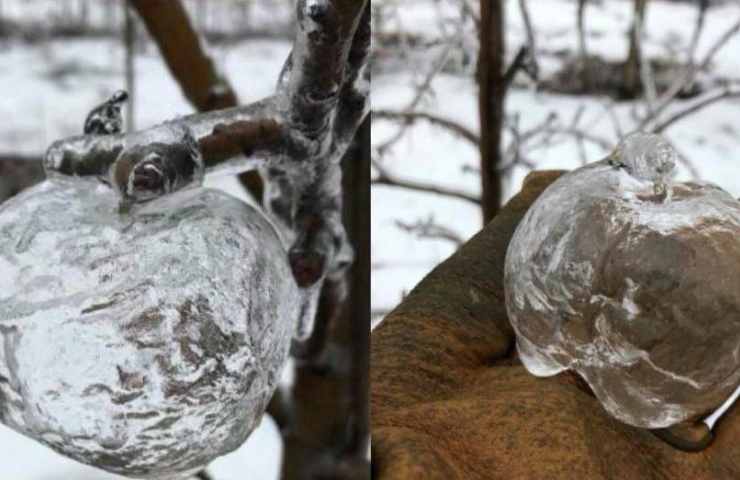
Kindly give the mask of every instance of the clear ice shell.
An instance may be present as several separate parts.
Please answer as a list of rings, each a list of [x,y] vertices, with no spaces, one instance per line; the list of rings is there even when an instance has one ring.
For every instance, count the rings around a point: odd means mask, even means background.
[[[41,183],[0,206],[0,421],[74,459],[115,473],[138,478],[176,478],[203,467],[216,457],[237,449],[260,422],[286,360],[302,300],[290,270],[285,251],[273,228],[259,211],[225,194],[207,189],[192,189],[154,200],[131,216],[118,215],[116,193],[95,180],[58,179]]]
[[[145,137],[133,137],[125,142],[125,146],[111,169],[109,182],[120,195],[124,204],[142,203],[183,189],[202,186],[205,174],[204,162],[198,143],[191,129],[183,122],[174,120],[152,128]]]
[[[627,169],[629,173],[637,178],[663,183],[669,180],[675,168],[677,157],[677,152],[662,136],[650,133],[636,132],[625,137],[618,146],[613,155],[617,160],[621,164]]]
[[[576,371],[587,381],[607,411],[621,421],[638,427],[662,428],[707,414],[721,404],[740,382],[738,350],[740,343],[740,222],[740,203],[714,185],[691,183],[673,185],[673,198],[666,202],[655,200],[652,182],[604,160],[581,168],[559,178],[536,200],[519,224],[508,248],[505,269],[506,305],[510,321],[516,333],[518,352],[525,367],[534,375],[549,376],[569,368]]]

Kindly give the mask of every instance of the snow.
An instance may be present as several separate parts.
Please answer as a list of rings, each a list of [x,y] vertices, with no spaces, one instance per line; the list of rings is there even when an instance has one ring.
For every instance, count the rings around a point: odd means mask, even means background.
[[[53,40],[30,45],[13,40],[0,40],[0,89],[6,93],[0,100],[0,114],[5,120],[0,131],[0,151],[40,155],[51,142],[60,138],[81,133],[85,118],[90,109],[104,100],[114,91],[124,87],[124,52],[119,41],[103,38]],[[291,45],[287,40],[250,39],[231,45],[209,47],[215,62],[231,83],[243,103],[251,102],[271,94]],[[62,478],[81,480],[100,480],[120,478],[70,460],[4,426],[0,426],[0,462],[3,466],[3,478],[18,480],[48,480]],[[145,51],[137,53],[135,64],[137,79],[135,114],[136,128],[144,128],[193,111],[167,70],[154,46],[148,45]],[[268,480],[278,478],[282,447],[279,433],[272,419],[265,417],[261,425],[239,450],[216,461],[209,469],[218,480],[253,478]],[[43,2],[3,2],[3,14],[13,18],[46,19],[47,11],[37,7]],[[206,185],[222,189],[245,200],[246,196],[234,177],[206,179]],[[279,9],[261,17],[262,25],[268,25],[292,11],[281,4]],[[290,382],[290,364],[282,381]],[[91,8],[94,19],[97,9]]]
[[[60,479],[81,480],[113,480],[126,478],[101,471],[95,468],[72,461],[35,442],[5,427],[0,427],[0,447],[4,478],[15,480],[56,480]],[[277,427],[271,417],[265,417],[260,426],[237,452],[218,459],[210,466],[209,471],[219,480],[240,480],[252,478],[269,480],[278,478],[282,448]]]
[[[482,228],[479,209],[464,201],[374,184],[372,191],[372,303],[376,324],[383,314],[391,309],[434,267],[454,252],[456,246],[449,241],[420,239],[396,227],[397,219],[409,224],[432,216],[436,223],[450,228],[466,239]],[[476,167],[478,152],[468,142],[420,120],[407,130],[407,135],[385,155],[383,166],[396,176],[464,190],[475,195],[481,191],[477,174],[463,172],[463,167]],[[677,123],[664,133],[681,153],[691,159],[702,180],[716,184],[740,198],[740,162],[736,153],[740,145],[740,128],[736,123],[739,100],[725,100]],[[617,142],[616,127],[606,108],[614,103],[603,97],[575,97],[538,92],[530,88],[515,88],[507,98],[506,109],[509,115],[518,113],[522,131],[540,123],[553,111],[567,125],[580,107],[584,108],[580,124],[588,127],[588,132]],[[539,0],[527,2],[535,29],[543,74],[552,73],[562,62],[551,53],[566,49],[577,51],[575,2],[566,0]],[[693,5],[654,0],[648,6],[645,47],[646,53],[685,61],[697,11]],[[610,59],[624,59],[627,51],[626,33],[630,28],[632,1],[616,0],[588,6],[586,14],[588,51]],[[478,132],[477,89],[470,71],[466,76],[441,72],[432,83],[434,95],[426,97],[419,109],[452,119],[474,131]],[[400,25],[403,31],[420,34],[429,39],[439,38],[442,31],[440,18],[449,20],[459,14],[459,3],[451,0],[403,2],[384,28],[392,32]],[[373,109],[403,110],[412,100],[415,86],[421,82],[429,67],[416,68],[418,57],[407,62],[413,69],[385,69],[373,75]],[[737,2],[729,2],[708,10],[704,32],[698,44],[697,57],[702,59],[708,49],[740,16]],[[572,169],[582,164],[576,142],[568,140],[529,154],[539,169]],[[735,35],[714,59],[713,72],[720,76],[733,77],[740,67],[740,35]],[[527,39],[516,0],[507,0],[507,54],[511,57]],[[625,102],[612,105],[621,129],[625,134],[637,127],[632,115],[635,102]],[[396,133],[397,124],[389,121],[374,120],[372,144],[376,147]],[[509,199],[519,188],[528,170],[516,166],[504,185],[504,198]],[[594,145],[586,145],[587,161],[601,160],[609,153]],[[691,178],[685,167],[679,162],[677,181]],[[434,47],[416,56],[431,58],[440,48]],[[400,5],[396,0],[376,0],[375,5]]]

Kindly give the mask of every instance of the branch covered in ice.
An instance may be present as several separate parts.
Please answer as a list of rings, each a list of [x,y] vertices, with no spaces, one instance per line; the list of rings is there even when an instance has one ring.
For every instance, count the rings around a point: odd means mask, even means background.
[[[299,285],[306,286],[313,284],[327,272],[341,270],[352,258],[342,223],[341,178],[340,161],[369,109],[369,70],[367,66],[370,44],[370,5],[368,1],[345,0],[299,0],[297,16],[299,26],[294,48],[278,88],[288,100],[286,119],[287,130],[295,132],[306,150],[299,158],[317,159],[311,162],[299,161],[296,168],[288,171],[287,185],[294,198],[291,228],[296,232],[295,242],[290,252],[291,265]],[[268,198],[276,198],[271,189],[283,186],[285,182],[271,182],[273,175],[267,170]]]
[[[127,202],[147,201],[155,196],[176,191],[198,180],[197,155],[187,162],[183,156],[158,154],[154,164],[150,144],[182,144],[171,132],[188,131],[197,140],[205,175],[220,172],[236,173],[259,168],[267,180],[267,208],[295,241],[290,253],[292,269],[300,285],[305,287],[316,283],[328,272],[339,270],[351,257],[341,222],[341,178],[340,161],[368,110],[369,71],[367,67],[370,39],[369,2],[352,0],[298,0],[297,5],[298,31],[293,51],[279,80],[276,95],[250,105],[183,117],[146,130],[113,135],[84,135],[60,140],[51,145],[45,156],[44,165],[48,175],[95,176],[112,183]],[[186,153],[187,147],[174,149]],[[142,187],[145,194],[136,194]]]

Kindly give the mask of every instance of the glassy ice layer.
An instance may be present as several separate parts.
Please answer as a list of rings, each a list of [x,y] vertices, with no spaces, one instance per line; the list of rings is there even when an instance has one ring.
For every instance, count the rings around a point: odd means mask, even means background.
[[[239,447],[259,422],[278,381],[296,327],[300,298],[284,250],[272,227],[258,211],[223,193],[202,189],[190,189],[148,202],[132,215],[118,215],[118,196],[109,188],[93,180],[60,178],[37,185],[0,206],[0,421],[74,459],[127,476],[153,478],[178,478]]]
[[[623,165],[632,176],[641,179],[664,183],[669,179],[675,167],[677,159],[677,152],[664,138],[656,134],[638,132],[629,135],[622,140],[612,156],[619,164]]]
[[[738,350],[740,343],[740,203],[718,187],[700,183],[672,184],[670,197],[656,195],[656,182],[668,182],[675,156],[658,136],[628,139],[610,159],[585,166],[561,177],[540,196],[521,221],[508,248],[505,271],[506,302],[510,320],[517,335],[517,347],[524,366],[534,375],[551,376],[565,369],[575,370],[587,381],[608,412],[624,422],[640,427],[661,428],[707,414],[722,404],[740,382]]]

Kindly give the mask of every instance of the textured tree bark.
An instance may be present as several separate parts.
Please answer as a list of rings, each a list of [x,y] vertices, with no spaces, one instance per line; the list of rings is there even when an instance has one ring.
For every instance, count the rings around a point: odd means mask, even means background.
[[[494,217],[500,206],[502,199],[502,181],[499,169],[501,161],[501,140],[504,118],[504,104],[506,92],[506,84],[504,80],[505,44],[504,2],[498,1],[480,0],[481,25],[480,34],[480,46],[477,70],[479,89],[480,142],[483,222],[486,223]]]
[[[503,291],[504,260],[510,237],[529,206],[561,172],[536,172],[528,176],[522,191],[499,212],[495,219],[452,256],[427,276],[373,333],[371,352],[371,398],[374,480],[403,480],[411,478],[455,480],[570,479],[661,478],[701,480],[740,478],[740,409],[732,408],[715,428],[714,443],[699,453],[687,453],[674,448],[649,431],[628,426],[609,417],[581,379],[569,372],[545,379],[529,375],[516,358],[512,330],[507,320]]]

